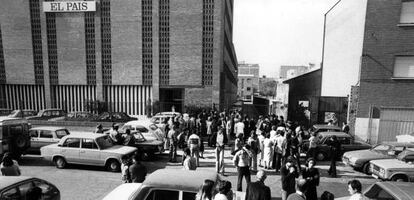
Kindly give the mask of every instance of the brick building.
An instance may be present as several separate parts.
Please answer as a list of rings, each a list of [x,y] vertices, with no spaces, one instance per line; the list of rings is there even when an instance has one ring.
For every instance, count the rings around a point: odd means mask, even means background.
[[[414,105],[414,48],[414,31],[413,27],[414,21],[414,2],[397,0],[363,0],[359,1],[341,0],[325,15],[326,25],[325,31],[322,82],[322,96],[350,96],[349,114],[352,132],[358,137],[373,143],[389,140],[395,140],[395,135],[412,133],[414,129],[414,113],[413,109]]]
[[[145,114],[145,107],[158,101],[162,110],[170,110],[173,104],[179,112],[186,106],[212,106],[227,107],[236,101],[237,83],[237,60],[232,41],[233,0],[127,0],[119,1],[101,0],[81,2],[71,1],[36,0],[4,0],[0,9],[0,106],[5,108],[40,109],[52,107],[63,108],[69,111],[84,110],[88,101],[100,101],[106,103],[110,111],[121,111],[137,115]]]

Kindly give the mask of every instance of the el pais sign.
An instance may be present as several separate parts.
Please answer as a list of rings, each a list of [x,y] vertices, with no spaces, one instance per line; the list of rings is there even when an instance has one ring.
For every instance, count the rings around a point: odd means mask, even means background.
[[[43,2],[43,12],[87,12],[96,11],[96,2],[94,1],[57,1],[55,2]]]

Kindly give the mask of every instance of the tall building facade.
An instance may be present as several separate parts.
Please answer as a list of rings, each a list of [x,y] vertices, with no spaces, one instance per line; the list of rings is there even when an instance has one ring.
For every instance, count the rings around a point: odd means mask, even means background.
[[[245,101],[249,102],[253,102],[253,97],[254,93],[257,93],[259,89],[259,72],[260,68],[258,64],[250,64],[243,62],[242,62],[238,64],[238,89],[237,94],[239,98]]]
[[[110,111],[121,111],[136,115],[145,115],[145,107],[152,104],[159,104],[161,110],[170,110],[174,106],[175,110],[182,111],[185,106],[214,106],[222,108],[228,107],[236,101],[237,83],[237,59],[232,41],[233,7],[233,0],[132,0],[114,1],[106,0],[84,1],[18,0],[5,0],[0,8],[0,107],[15,109],[19,108],[24,109],[62,108],[71,111],[84,110],[89,101],[100,101],[105,103]]]

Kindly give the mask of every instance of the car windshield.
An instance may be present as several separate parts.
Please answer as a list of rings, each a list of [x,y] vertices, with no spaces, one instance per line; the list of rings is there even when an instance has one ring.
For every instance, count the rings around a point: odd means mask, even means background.
[[[100,137],[96,138],[96,142],[98,145],[100,149],[104,149],[112,147],[113,145],[108,136],[103,136],[105,137]]]
[[[385,153],[391,149],[392,147],[389,145],[384,144],[380,144],[372,148],[372,150],[380,153]]]

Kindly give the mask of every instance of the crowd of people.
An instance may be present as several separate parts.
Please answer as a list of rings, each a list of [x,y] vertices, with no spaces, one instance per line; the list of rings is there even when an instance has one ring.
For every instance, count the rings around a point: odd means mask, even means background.
[[[295,122],[285,121],[283,117],[274,115],[266,116],[259,116],[257,120],[235,111],[230,113],[213,111],[209,112],[203,111],[197,114],[185,114],[167,119],[166,124],[166,139],[169,149],[169,162],[177,162],[177,149],[183,149],[182,163],[185,170],[196,170],[200,165],[199,159],[203,158],[204,144],[215,149],[215,156],[216,172],[225,176],[224,153],[226,145],[230,147],[233,163],[238,175],[236,190],[242,192],[242,182],[244,178],[248,186],[246,187],[247,199],[269,199],[267,195],[257,198],[256,189],[260,188],[262,194],[267,194],[267,189],[258,185],[264,186],[265,171],[273,170],[281,175],[282,189],[281,193],[282,199],[296,199],[301,195],[308,200],[318,199],[317,188],[319,184],[320,174],[316,166],[316,156],[318,139],[315,134],[308,135],[303,126]],[[340,154],[340,143],[335,136],[329,139],[328,144],[331,148],[331,164],[328,172],[332,177],[336,177],[336,160]],[[251,183],[251,172],[256,172],[258,182]],[[306,163],[301,163],[300,153],[306,153]],[[308,145],[303,145],[305,139],[309,141]],[[323,196],[331,197],[327,192]],[[204,199],[214,199],[212,198],[200,198]]]

